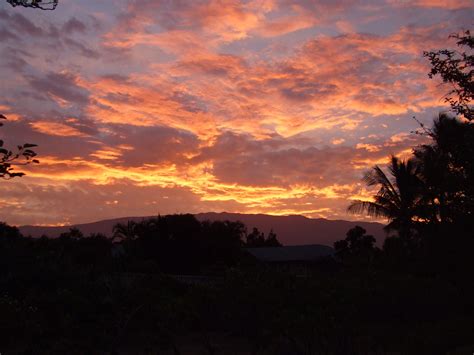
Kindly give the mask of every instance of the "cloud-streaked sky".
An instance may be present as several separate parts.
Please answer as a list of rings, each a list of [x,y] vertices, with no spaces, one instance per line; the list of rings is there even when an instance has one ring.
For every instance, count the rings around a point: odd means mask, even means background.
[[[10,119],[0,132],[8,146],[26,142],[38,144],[40,164],[28,168],[26,177],[0,182],[0,219],[13,224],[55,224],[76,223],[123,216],[216,211],[281,214],[302,214],[312,217],[352,219],[361,217],[347,215],[346,210],[350,198],[365,198],[370,194],[359,180],[364,171],[372,165],[385,163],[389,154],[407,155],[420,138],[409,133],[418,127],[412,117],[428,123],[440,111],[447,108],[442,96],[450,89],[427,77],[429,65],[422,51],[450,47],[449,34],[472,27],[474,4],[471,0],[368,1],[264,0],[247,1],[229,0],[106,0],[61,0],[55,12],[15,8],[0,0],[0,111]]]

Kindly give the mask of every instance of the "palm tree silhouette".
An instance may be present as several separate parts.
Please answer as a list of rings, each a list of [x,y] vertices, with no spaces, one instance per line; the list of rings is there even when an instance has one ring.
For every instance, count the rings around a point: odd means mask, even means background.
[[[414,150],[414,155],[420,168],[420,174],[425,186],[425,206],[430,210],[431,220],[436,223],[451,223],[464,217],[471,218],[474,212],[474,125],[441,113],[435,121],[432,129],[426,130],[424,134],[432,139],[432,143],[419,146]]]
[[[138,224],[133,221],[127,221],[127,223],[126,224],[118,223],[113,227],[113,237],[114,239],[125,240],[132,240],[136,238],[136,233],[137,225]]]
[[[348,208],[348,212],[355,214],[359,214],[365,212],[370,216],[387,218],[389,222],[385,228],[387,231],[394,230],[398,231],[400,237],[409,238],[417,219],[423,214],[420,206],[421,196],[421,189],[422,183],[418,174],[418,167],[414,160],[401,161],[397,156],[392,156],[388,167],[391,177],[387,176],[381,168],[376,165],[364,175],[363,180],[368,186],[380,186],[379,190],[373,197],[373,201],[354,200]]]

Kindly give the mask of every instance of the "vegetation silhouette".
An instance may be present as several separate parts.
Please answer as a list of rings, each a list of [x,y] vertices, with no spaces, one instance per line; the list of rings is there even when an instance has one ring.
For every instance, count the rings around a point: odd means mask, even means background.
[[[397,230],[402,238],[408,239],[411,236],[416,217],[419,215],[419,202],[421,198],[420,189],[421,181],[418,175],[418,167],[413,160],[402,161],[398,158],[392,155],[388,168],[390,177],[378,166],[374,167],[364,175],[363,180],[369,187],[374,186],[380,186],[379,190],[373,198],[373,201],[366,201],[356,200],[352,202],[347,210],[352,213],[359,213],[365,210],[368,215],[375,217],[382,217],[387,218],[389,222],[386,227],[386,231]]]
[[[29,8],[33,8],[43,10],[55,10],[58,4],[58,0],[6,0],[8,3],[14,7],[19,6]]]
[[[456,39],[456,43],[460,51],[455,51],[446,49],[428,52],[424,52],[424,56],[429,59],[432,67],[428,77],[432,78],[438,75],[441,76],[444,83],[449,83],[453,88],[447,95],[445,100],[450,104],[451,108],[456,114],[464,116],[467,120],[474,120],[474,114],[472,104],[474,97],[474,86],[473,82],[474,68],[474,39],[469,30],[463,32],[451,35],[450,38]]]
[[[426,210],[425,217],[430,223],[454,223],[464,220],[474,220],[474,125],[449,116],[441,113],[434,123],[433,128],[426,132],[433,142],[414,148],[414,156],[420,169],[420,176],[422,183],[424,200],[421,202]]]
[[[440,241],[444,236],[450,234],[464,245],[471,245],[474,237],[474,126],[469,122],[441,113],[433,122],[433,127],[425,130],[425,134],[431,139],[431,143],[414,147],[412,157],[406,161],[402,161],[393,155],[387,168],[388,174],[380,167],[376,166],[366,173],[363,179],[369,187],[378,186],[379,190],[373,197],[372,201],[353,201],[348,208],[349,212],[356,213],[366,212],[370,216],[387,218],[389,222],[385,228],[389,231],[395,231],[396,235],[386,239],[384,249],[398,250],[398,254],[413,255],[421,253],[424,247],[437,245],[442,248]]]
[[[372,201],[353,201],[347,209],[352,213],[366,212],[370,216],[387,218],[389,222],[385,229],[394,231],[398,234],[385,240],[384,252],[400,257],[410,255],[418,259],[420,255],[441,256],[445,244],[462,246],[463,249],[473,244],[474,234],[474,126],[472,122],[472,102],[474,95],[474,85],[472,80],[474,60],[472,53],[474,42],[469,30],[462,33],[449,36],[457,39],[457,44],[460,48],[467,47],[467,51],[442,50],[423,53],[429,59],[432,66],[429,78],[440,75],[445,83],[449,83],[455,88],[448,93],[446,101],[450,103],[452,111],[459,116],[442,113],[434,120],[432,128],[427,128],[421,123],[421,130],[415,132],[429,138],[431,142],[413,148],[412,157],[403,162],[397,157],[392,155],[388,169],[389,176],[379,165],[374,167],[364,175],[363,180],[369,187],[378,186],[379,190],[373,197]],[[449,256],[464,259],[468,257],[457,251],[450,250]],[[452,235],[450,244],[442,241],[446,235]],[[337,246],[343,247],[344,243],[340,241]]]
[[[351,258],[362,258],[369,261],[373,259],[374,255],[378,250],[375,246],[376,241],[375,237],[371,235],[367,235],[365,229],[359,226],[356,226],[347,232],[345,239],[338,241],[334,243],[334,248],[338,257],[346,261]]]
[[[276,235],[272,230],[269,232],[267,237],[265,237],[264,233],[259,231],[258,228],[253,228],[252,232],[246,236],[246,240],[245,247],[281,247],[282,245],[277,239]]]
[[[268,246],[281,246],[274,233],[270,232],[267,238],[255,228],[249,235],[245,226],[241,222],[219,221],[198,221],[192,214],[174,215],[160,216],[136,222],[130,221],[125,224],[118,224],[114,226],[114,241],[122,242],[126,255],[133,260],[146,260],[157,268],[168,272],[187,273],[201,273],[204,269],[236,265],[241,258],[243,247]]]
[[[262,233],[253,231],[248,234],[239,222],[200,222],[190,215],[157,216],[138,223],[132,238],[114,239],[99,235],[84,236],[80,231],[73,229],[56,239],[23,237],[15,227],[0,223],[0,343],[9,353],[34,354],[68,353],[72,354],[95,353],[188,353],[201,350],[203,354],[221,353],[262,354],[360,354],[393,352],[442,354],[459,346],[472,344],[473,292],[468,265],[455,258],[440,258],[430,265],[428,256],[420,253],[412,260],[396,258],[392,264],[389,251],[375,248],[373,238],[358,226],[348,232],[345,245],[337,250],[347,254],[339,268],[325,268],[312,263],[303,277],[297,270],[277,268],[254,261],[245,251],[247,235]],[[201,273],[193,279],[177,277],[176,273]],[[121,246],[126,253],[112,253]]]
[[[39,163],[39,161],[35,158],[37,154],[31,149],[38,145],[26,143],[22,145],[18,145],[16,151],[4,147],[4,141],[0,138],[0,178],[5,179],[11,179],[15,177],[20,177],[25,175],[25,173],[15,171],[15,166],[23,165],[27,165],[31,163]],[[6,120],[6,117],[4,115],[0,114],[0,127],[3,126],[3,122],[1,120]]]

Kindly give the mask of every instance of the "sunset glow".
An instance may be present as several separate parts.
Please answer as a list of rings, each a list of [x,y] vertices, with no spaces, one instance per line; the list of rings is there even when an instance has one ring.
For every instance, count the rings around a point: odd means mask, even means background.
[[[9,118],[0,133],[8,146],[26,142],[38,144],[38,165],[27,166],[25,177],[0,182],[1,219],[11,224],[55,225],[93,221],[107,218],[174,213],[220,211],[283,215],[294,214],[335,219],[362,219],[345,212],[350,199],[371,197],[360,179],[365,170],[375,164],[386,164],[391,153],[406,157],[421,138],[409,132],[418,128],[413,116],[426,123],[447,106],[443,98],[449,89],[427,75],[430,67],[422,52],[453,46],[447,36],[472,25],[474,6],[471,1],[385,1],[371,2],[294,0],[131,1],[61,0],[55,11],[46,12],[14,7],[0,1],[1,79],[0,112]]]

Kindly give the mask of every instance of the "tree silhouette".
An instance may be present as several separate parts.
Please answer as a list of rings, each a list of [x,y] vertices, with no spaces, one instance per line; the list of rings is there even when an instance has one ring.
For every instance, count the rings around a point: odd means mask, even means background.
[[[26,143],[22,145],[18,145],[16,151],[11,150],[4,147],[4,141],[0,139],[0,178],[6,179],[10,179],[16,177],[20,177],[26,174],[22,172],[18,172],[14,171],[14,166],[23,165],[27,165],[31,163],[39,163],[39,161],[33,158],[37,155],[32,149],[38,145]],[[6,119],[5,116],[0,114],[0,120]],[[0,122],[0,127],[4,125]]]
[[[373,217],[384,217],[390,220],[385,230],[396,230],[402,238],[410,238],[416,217],[420,215],[421,187],[422,183],[418,175],[418,168],[414,160],[410,159],[406,161],[402,161],[395,156],[392,156],[388,167],[391,177],[387,176],[383,170],[378,166],[376,166],[366,173],[362,180],[369,186],[379,186],[379,190],[373,197],[373,201],[354,200],[347,209],[351,213],[358,214],[364,212]]]
[[[346,258],[350,256],[357,257],[363,256],[366,257],[371,255],[375,250],[374,246],[376,239],[371,235],[366,235],[366,230],[360,226],[356,226],[348,231],[344,240],[339,240],[334,243],[334,247],[337,255],[342,258]]]
[[[277,238],[276,232],[275,234],[273,230],[270,230],[269,234],[267,235],[266,242],[266,246],[269,247],[281,247],[282,245]]]
[[[428,58],[431,64],[432,68],[429,74],[430,79],[439,74],[444,82],[451,84],[454,88],[446,95],[446,101],[450,103],[452,110],[458,114],[463,116],[469,120],[474,120],[474,114],[471,102],[474,97],[474,85],[473,81],[474,65],[474,56],[473,52],[474,46],[474,39],[471,35],[469,29],[461,34],[454,34],[449,37],[457,40],[456,44],[463,51],[455,51],[446,49],[429,52],[424,52],[424,56]]]
[[[14,7],[19,6],[31,8],[35,8],[43,10],[53,10],[57,7],[58,3],[58,0],[7,0],[7,2],[11,4]]]
[[[433,143],[418,146],[413,150],[419,167],[419,172],[424,185],[423,202],[431,222],[440,223],[451,223],[461,218],[465,219],[474,217],[474,125],[449,116],[441,113],[434,123],[433,128],[427,131]]]
[[[72,228],[70,228],[68,232],[64,232],[60,234],[59,239],[68,239],[79,240],[84,238],[84,235],[78,228],[74,227]]]
[[[0,222],[0,239],[3,238],[8,239],[12,239],[16,238],[17,239],[21,237],[21,235],[17,227],[14,227],[10,226],[4,222]]]
[[[246,240],[245,247],[281,247],[282,245],[278,240],[276,234],[271,230],[266,238],[265,234],[254,227],[251,233],[246,236]]]
[[[258,228],[254,227],[251,233],[249,233],[246,237],[246,246],[249,247],[260,247],[264,246],[265,242],[265,238],[264,233],[259,231]]]
[[[221,221],[198,221],[192,214],[177,214],[150,218],[137,222],[132,221],[116,224],[113,229],[114,242],[122,243],[128,255],[143,266],[143,262],[151,263],[159,269],[171,272],[199,272],[201,268],[213,265],[233,265],[241,258],[243,241],[247,229],[241,222]]]
[[[133,221],[127,221],[127,223],[126,224],[120,223],[115,224],[113,227],[113,237],[114,239],[125,240],[132,240],[136,238],[137,236],[137,223]]]

